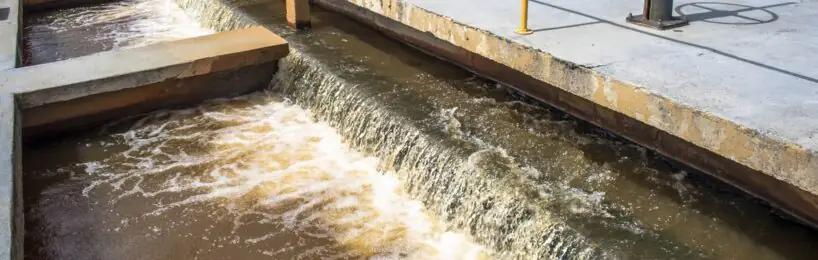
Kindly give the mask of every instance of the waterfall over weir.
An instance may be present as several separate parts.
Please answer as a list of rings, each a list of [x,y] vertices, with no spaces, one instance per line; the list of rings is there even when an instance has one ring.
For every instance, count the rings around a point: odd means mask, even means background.
[[[428,121],[419,123],[408,115],[395,114],[390,108],[379,102],[379,98],[390,93],[367,93],[365,88],[360,88],[334,76],[312,59],[296,53],[280,62],[280,71],[273,81],[273,91],[281,92],[314,113],[319,120],[328,122],[342,133],[352,144],[381,158],[381,167],[395,171],[404,182],[409,193],[417,197],[439,216],[458,228],[470,231],[476,238],[508,256],[533,259],[601,259],[608,256],[570,228],[547,212],[537,207],[531,196],[537,197],[536,191],[521,189],[514,175],[527,174],[525,169],[517,169],[515,164],[501,148],[482,147],[438,131],[448,125],[457,124],[456,119],[441,116],[440,121]]]
[[[40,259],[119,258],[140,254],[149,259],[320,259],[439,259],[808,259],[818,253],[812,243],[818,236],[810,230],[782,219],[756,201],[673,164],[665,159],[510,90],[400,44],[342,16],[316,7],[313,11],[314,25],[310,31],[294,33],[285,27],[282,1],[256,0],[173,0],[205,29],[167,31],[167,39],[187,35],[181,31],[221,31],[261,24],[287,38],[292,47],[291,55],[279,62],[279,69],[266,91],[206,102],[194,107],[159,111],[113,122],[94,131],[26,145],[25,153],[26,233],[27,257]],[[156,24],[136,19],[127,24]],[[145,3],[170,0],[128,0]],[[127,39],[144,39],[137,33]],[[159,19],[148,14],[139,19]],[[68,47],[82,42],[62,42]]]
[[[621,258],[741,258],[778,259],[809,258],[813,251],[809,242],[816,234],[783,220],[755,201],[723,186],[699,179],[701,175],[676,168],[663,158],[514,93],[510,94],[507,87],[483,80],[393,41],[340,15],[317,8],[313,9],[313,29],[296,34],[285,27],[283,3],[259,0],[203,1],[175,0],[189,13],[218,30],[261,24],[286,37],[293,47],[293,55],[282,62],[272,90],[311,110],[315,117],[332,125],[355,147],[381,159],[381,168],[393,170],[413,197],[422,201],[436,215],[457,230],[465,231],[501,256],[516,258],[579,258],[583,256]],[[773,237],[787,237],[786,242]]]

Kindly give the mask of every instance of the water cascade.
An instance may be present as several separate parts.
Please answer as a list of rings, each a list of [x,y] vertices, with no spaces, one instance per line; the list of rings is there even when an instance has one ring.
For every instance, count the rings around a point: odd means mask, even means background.
[[[116,258],[153,248],[151,258],[334,258],[485,259],[663,259],[678,258],[807,259],[816,252],[809,242],[818,237],[814,232],[782,219],[756,201],[655,154],[526,97],[505,86],[491,82],[391,40],[340,15],[316,7],[313,30],[296,34],[285,27],[282,3],[261,0],[176,0],[180,7],[206,29],[185,30],[168,34],[187,38],[189,32],[221,31],[261,24],[287,38],[293,48],[291,55],[279,62],[279,70],[266,91],[212,101],[195,107],[160,111],[117,121],[88,133],[27,145],[27,154],[49,154],[45,157],[26,156],[27,241],[27,251],[44,258],[70,258],[91,253],[103,258]],[[119,39],[132,43],[142,35]]]

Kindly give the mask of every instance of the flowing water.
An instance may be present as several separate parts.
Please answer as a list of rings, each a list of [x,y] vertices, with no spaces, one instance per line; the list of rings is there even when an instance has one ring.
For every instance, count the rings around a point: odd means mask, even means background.
[[[24,65],[33,65],[61,60],[103,51],[137,47],[155,43],[199,36],[213,33],[212,30],[204,28],[187,16],[183,10],[171,0],[122,0],[93,6],[84,6],[65,9],[26,14],[23,37],[24,49]]]
[[[386,38],[339,15],[315,7],[313,29],[303,33],[292,33],[284,27],[282,3],[265,0],[177,0],[184,10],[206,27],[218,31],[261,24],[286,37],[293,47],[292,54],[279,63],[279,71],[267,91],[234,98],[210,101],[197,107],[156,112],[116,122],[86,133],[29,143],[25,148],[26,254],[31,259],[120,258],[161,259],[170,258],[235,259],[346,258],[477,259],[812,259],[818,251],[814,244],[818,237],[813,231],[782,218],[759,202],[642,148],[619,139],[535,101]]]
[[[266,257],[276,259],[355,258],[462,259],[479,259],[488,252],[463,235],[446,231],[443,225],[427,214],[421,202],[408,198],[393,173],[378,171],[376,158],[365,156],[348,148],[335,130],[326,124],[314,121],[308,112],[273,94],[256,93],[238,98],[210,101],[195,108],[155,112],[146,116],[111,124],[84,138],[68,139],[46,148],[52,161],[46,165],[60,165],[37,170],[44,160],[38,158],[25,166],[37,175],[25,180],[37,184],[26,186],[31,209],[27,213],[31,232],[28,257],[36,259],[128,259],[135,255],[142,259],[254,259]],[[83,163],[66,163],[66,157]]]

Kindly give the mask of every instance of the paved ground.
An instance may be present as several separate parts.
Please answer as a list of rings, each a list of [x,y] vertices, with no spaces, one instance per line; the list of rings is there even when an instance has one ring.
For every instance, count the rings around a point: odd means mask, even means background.
[[[686,14],[691,25],[670,31],[660,31],[638,27],[624,22],[624,18],[629,12],[640,13],[641,1],[595,0],[530,0],[530,26],[536,33],[526,36],[513,34],[519,19],[519,4],[515,1],[473,0],[405,0],[417,6],[452,18],[458,21],[545,51],[558,58],[589,66],[595,71],[641,86],[652,92],[720,117],[812,150],[818,150],[818,26],[818,0],[793,1],[771,0],[692,1],[686,0],[676,1],[676,13]],[[463,12],[466,5],[469,11]]]

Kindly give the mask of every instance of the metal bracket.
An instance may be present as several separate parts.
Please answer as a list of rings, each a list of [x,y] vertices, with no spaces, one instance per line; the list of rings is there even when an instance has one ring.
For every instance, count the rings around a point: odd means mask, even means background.
[[[688,22],[685,18],[672,16],[673,8],[673,0],[645,0],[645,3],[642,15],[636,15],[628,14],[626,21],[630,23],[657,29],[664,30],[683,26],[688,24]]]
[[[634,16],[630,13],[626,19],[627,22],[639,25],[653,28],[663,30],[675,28],[687,25],[689,24],[687,20],[683,18],[679,17],[673,17],[669,20],[663,20],[659,19],[654,21],[647,19],[642,15],[638,15]]]

